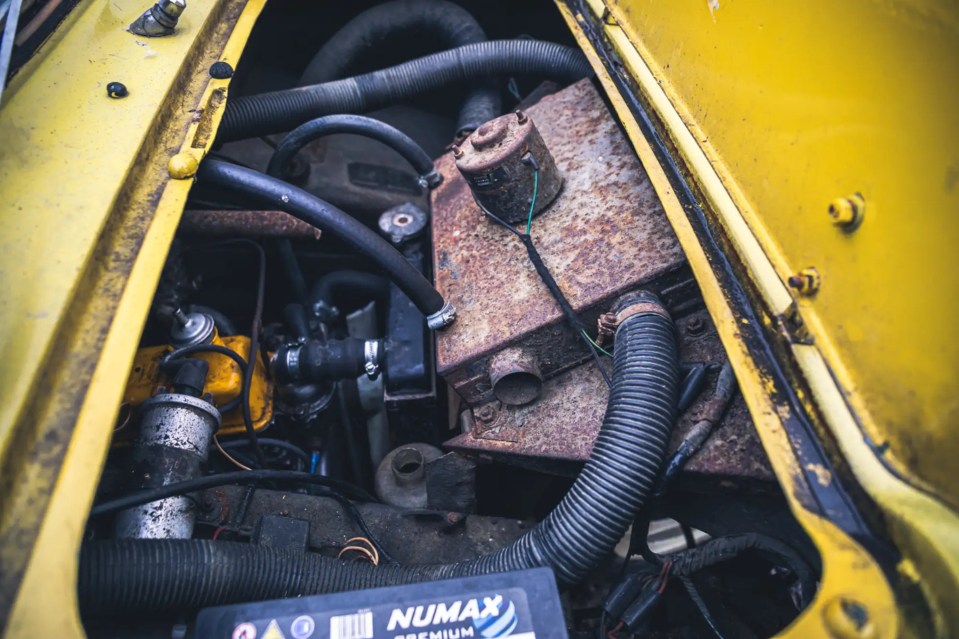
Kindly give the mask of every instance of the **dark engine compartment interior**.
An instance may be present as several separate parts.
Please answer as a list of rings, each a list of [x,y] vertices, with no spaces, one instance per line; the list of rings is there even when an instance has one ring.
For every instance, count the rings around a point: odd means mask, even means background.
[[[260,126],[255,108],[225,116],[215,152],[203,163],[161,278],[124,399],[81,557],[79,598],[86,631],[91,637],[192,636],[199,608],[548,565],[556,574],[569,636],[767,637],[785,628],[813,598],[821,566],[813,545],[789,512],[692,274],[645,172],[553,3],[397,1],[384,4],[269,2],[232,80],[230,100],[345,78],[353,77],[454,48],[478,28],[491,41],[508,40],[514,59],[535,42],[557,43],[530,72],[485,75],[427,91],[409,91],[362,113],[318,112],[298,129]],[[302,200],[314,215],[289,215]],[[488,62],[460,62],[464,73]],[[251,186],[253,173],[274,176]]]

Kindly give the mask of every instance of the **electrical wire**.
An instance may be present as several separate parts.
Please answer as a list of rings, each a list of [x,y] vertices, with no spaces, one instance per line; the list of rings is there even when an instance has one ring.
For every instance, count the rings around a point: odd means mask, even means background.
[[[240,369],[243,380],[243,386],[240,397],[240,404],[244,407],[243,414],[244,425],[254,451],[260,453],[256,456],[261,466],[265,466],[265,457],[261,462],[262,452],[259,448],[249,405],[249,388],[252,368],[238,353],[227,347],[214,344],[197,344],[176,349],[165,355],[163,361],[164,363],[198,353],[214,353],[223,355],[232,359]],[[225,405],[222,409],[218,409],[222,414],[235,407],[235,400]],[[251,339],[251,355],[253,343]]]
[[[611,353],[598,344],[596,341],[589,337],[588,333],[584,330],[583,332],[586,337],[595,348],[600,352],[605,355],[609,357],[613,357],[612,353]]]
[[[289,442],[280,439],[268,438],[258,438],[259,444],[263,447],[272,447],[284,450],[292,454],[304,463],[305,467],[309,468],[311,462],[310,457],[306,452],[297,446]],[[230,440],[222,443],[223,448],[231,448],[245,446],[249,445],[249,442],[245,440]]]
[[[213,441],[215,445],[221,454],[229,461],[234,465],[242,470],[248,471],[252,470],[252,468],[240,462],[228,453],[221,444],[218,439],[216,435],[213,436]]]
[[[509,224],[484,209],[484,214],[493,222],[507,230],[521,240],[526,248],[529,259],[542,280],[546,285],[574,332],[581,337],[597,368],[607,385],[611,387],[612,383],[596,350],[597,345],[591,340],[570,303],[547,267],[535,246],[530,234],[532,218],[538,192],[538,178],[539,168],[532,156],[528,156],[528,160],[534,167],[534,189],[525,233],[521,232]]]
[[[345,495],[349,495],[359,500],[375,502],[375,498],[361,488],[350,483],[322,476],[296,471],[254,469],[250,471],[238,471],[205,476],[148,489],[135,491],[116,498],[104,501],[94,506],[89,513],[91,517],[104,515],[173,496],[178,496],[214,487],[230,484],[253,484],[269,481],[278,481],[299,482],[324,486],[329,490],[327,495],[352,508],[351,512],[359,513]],[[365,529],[364,534],[372,539]]]
[[[691,578],[687,576],[680,576],[679,578],[690,598],[703,617],[710,629],[717,639],[725,639],[725,636],[719,628],[716,621]]]

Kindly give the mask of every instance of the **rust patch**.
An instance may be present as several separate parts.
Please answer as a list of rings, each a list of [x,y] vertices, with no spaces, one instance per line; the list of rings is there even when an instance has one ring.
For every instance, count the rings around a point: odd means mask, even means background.
[[[488,454],[504,460],[522,464],[530,458],[577,462],[586,462],[603,421],[609,390],[593,365],[587,362],[546,382],[539,401],[526,406],[510,407],[494,401],[466,412],[464,418],[464,433],[446,443],[446,447],[468,454]],[[719,416],[712,394],[720,366],[725,360],[725,353],[706,311],[700,310],[677,321],[681,362],[707,362],[712,368],[702,391],[693,404],[678,420],[670,442],[669,453],[673,452],[695,424],[702,419],[719,419],[711,436],[683,470],[686,474],[741,480],[775,481],[772,469],[741,395],[737,393],[723,415]]]
[[[185,210],[178,231],[189,234],[217,237],[285,238],[318,240],[322,234],[320,230],[282,211],[197,210]]]
[[[226,88],[221,87],[216,89],[212,92],[206,107],[197,110],[200,119],[191,147],[195,149],[206,148],[213,134],[213,119],[218,110],[222,108],[226,100]]]
[[[645,172],[590,81],[583,81],[528,108],[566,183],[551,207],[533,221],[532,235],[548,268],[586,325],[593,325],[600,313],[620,294],[641,287],[658,292],[669,285],[671,276],[685,268],[685,258]],[[445,181],[433,193],[433,226],[435,275],[438,290],[457,306],[458,322],[438,336],[438,370],[470,405],[493,400],[487,368],[489,356],[508,346],[519,345],[536,354],[543,377],[548,380],[589,357],[578,336],[563,322],[562,314],[530,262],[522,243],[484,217],[464,179],[456,169],[452,153],[436,161]]]

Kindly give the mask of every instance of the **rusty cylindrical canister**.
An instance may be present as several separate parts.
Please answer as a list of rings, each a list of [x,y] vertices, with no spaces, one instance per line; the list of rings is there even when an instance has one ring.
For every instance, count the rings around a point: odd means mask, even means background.
[[[453,149],[457,168],[467,181],[477,203],[487,212],[508,223],[514,224],[527,220],[535,189],[536,198],[533,216],[540,214],[554,201],[562,188],[563,180],[550,153],[531,118],[520,110],[494,119],[475,130],[463,144]]]

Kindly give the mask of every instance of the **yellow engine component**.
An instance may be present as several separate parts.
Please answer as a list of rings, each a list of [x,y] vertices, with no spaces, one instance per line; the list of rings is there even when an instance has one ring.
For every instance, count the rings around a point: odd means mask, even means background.
[[[161,359],[172,349],[168,345],[141,348],[137,351],[123,398],[123,407],[135,408],[154,395],[161,388],[169,385],[170,380],[160,367]],[[208,361],[209,367],[204,393],[212,394],[214,406],[223,406],[239,397],[242,389],[243,380],[240,368],[230,357],[216,353],[201,353],[193,356]],[[272,420],[273,403],[273,386],[267,377],[265,363],[259,355],[256,359],[250,390],[250,407],[254,430],[260,430]],[[223,435],[237,434],[246,432],[240,406],[224,414],[218,434]],[[249,357],[250,339],[245,336],[216,338],[216,342],[235,352],[246,361]],[[121,419],[128,419],[129,410],[121,410]]]

